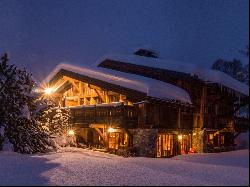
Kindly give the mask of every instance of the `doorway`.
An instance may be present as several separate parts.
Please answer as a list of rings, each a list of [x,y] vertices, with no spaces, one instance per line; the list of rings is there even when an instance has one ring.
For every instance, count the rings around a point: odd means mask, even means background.
[[[160,134],[158,135],[157,144],[157,157],[170,157],[174,156],[174,134]]]

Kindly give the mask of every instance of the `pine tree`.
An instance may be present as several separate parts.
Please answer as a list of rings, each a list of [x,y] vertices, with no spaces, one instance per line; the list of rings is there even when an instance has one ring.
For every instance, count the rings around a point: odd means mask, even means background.
[[[218,70],[223,72],[240,81],[246,84],[249,84],[249,62],[245,65],[244,66],[240,60],[233,59],[235,60],[231,61],[226,61],[222,59],[218,59],[217,62],[216,60],[212,66],[212,69]],[[249,46],[247,46],[245,50],[238,51],[242,54],[249,59]]]
[[[33,91],[35,84],[31,75],[25,70],[18,69],[15,65],[9,65],[7,54],[6,54],[1,58],[0,67],[0,112],[1,116],[0,121],[1,137],[0,143],[3,143],[4,140],[8,140],[14,147],[14,151],[22,153],[27,153],[44,152],[49,151],[54,148],[47,132],[42,128],[42,124],[38,122],[40,117],[41,119],[42,109],[39,104],[40,102],[37,94]]]
[[[58,106],[56,107],[52,107],[45,111],[43,118],[45,119],[45,123],[44,124],[47,128],[51,136],[56,134],[59,135],[59,136],[63,134],[67,134],[67,133],[70,128],[70,121],[69,108]]]
[[[240,81],[245,83],[247,78],[247,76],[245,72],[244,68],[241,62],[241,61],[235,59],[232,61],[227,61],[220,59],[219,59],[212,65],[212,69],[218,70],[223,72]]]

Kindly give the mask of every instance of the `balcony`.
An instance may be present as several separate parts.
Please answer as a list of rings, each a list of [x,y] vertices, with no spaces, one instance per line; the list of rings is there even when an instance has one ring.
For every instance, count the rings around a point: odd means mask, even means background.
[[[117,102],[119,103],[100,104],[94,105],[85,105],[70,107],[71,121],[72,124],[79,127],[85,128],[89,127],[90,124],[109,124],[115,126],[125,127],[128,128],[132,128],[136,126],[138,121],[137,116],[137,111],[135,106],[125,105],[122,103]]]

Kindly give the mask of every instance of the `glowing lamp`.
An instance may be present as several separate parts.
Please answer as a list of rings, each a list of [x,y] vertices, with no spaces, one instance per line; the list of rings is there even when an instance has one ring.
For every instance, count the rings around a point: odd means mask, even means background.
[[[178,140],[181,141],[182,139],[182,135],[178,135]]]
[[[44,89],[44,92],[48,95],[52,94],[53,93],[53,89],[51,88],[48,88]]]
[[[68,135],[73,136],[75,134],[73,130],[69,130],[68,133]]]
[[[111,126],[108,130],[108,132],[114,132],[114,130]]]

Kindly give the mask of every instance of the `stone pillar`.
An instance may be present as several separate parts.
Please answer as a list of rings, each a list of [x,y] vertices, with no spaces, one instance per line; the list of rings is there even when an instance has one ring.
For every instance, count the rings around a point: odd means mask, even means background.
[[[133,129],[133,146],[137,154],[137,156],[151,157],[155,157],[156,155],[156,143],[157,139],[158,131],[157,129]]]
[[[192,138],[192,148],[193,148],[199,153],[200,153],[206,152],[206,145],[205,147],[206,143],[205,141],[207,138],[206,131],[201,129],[202,128],[195,128],[193,129]]]

